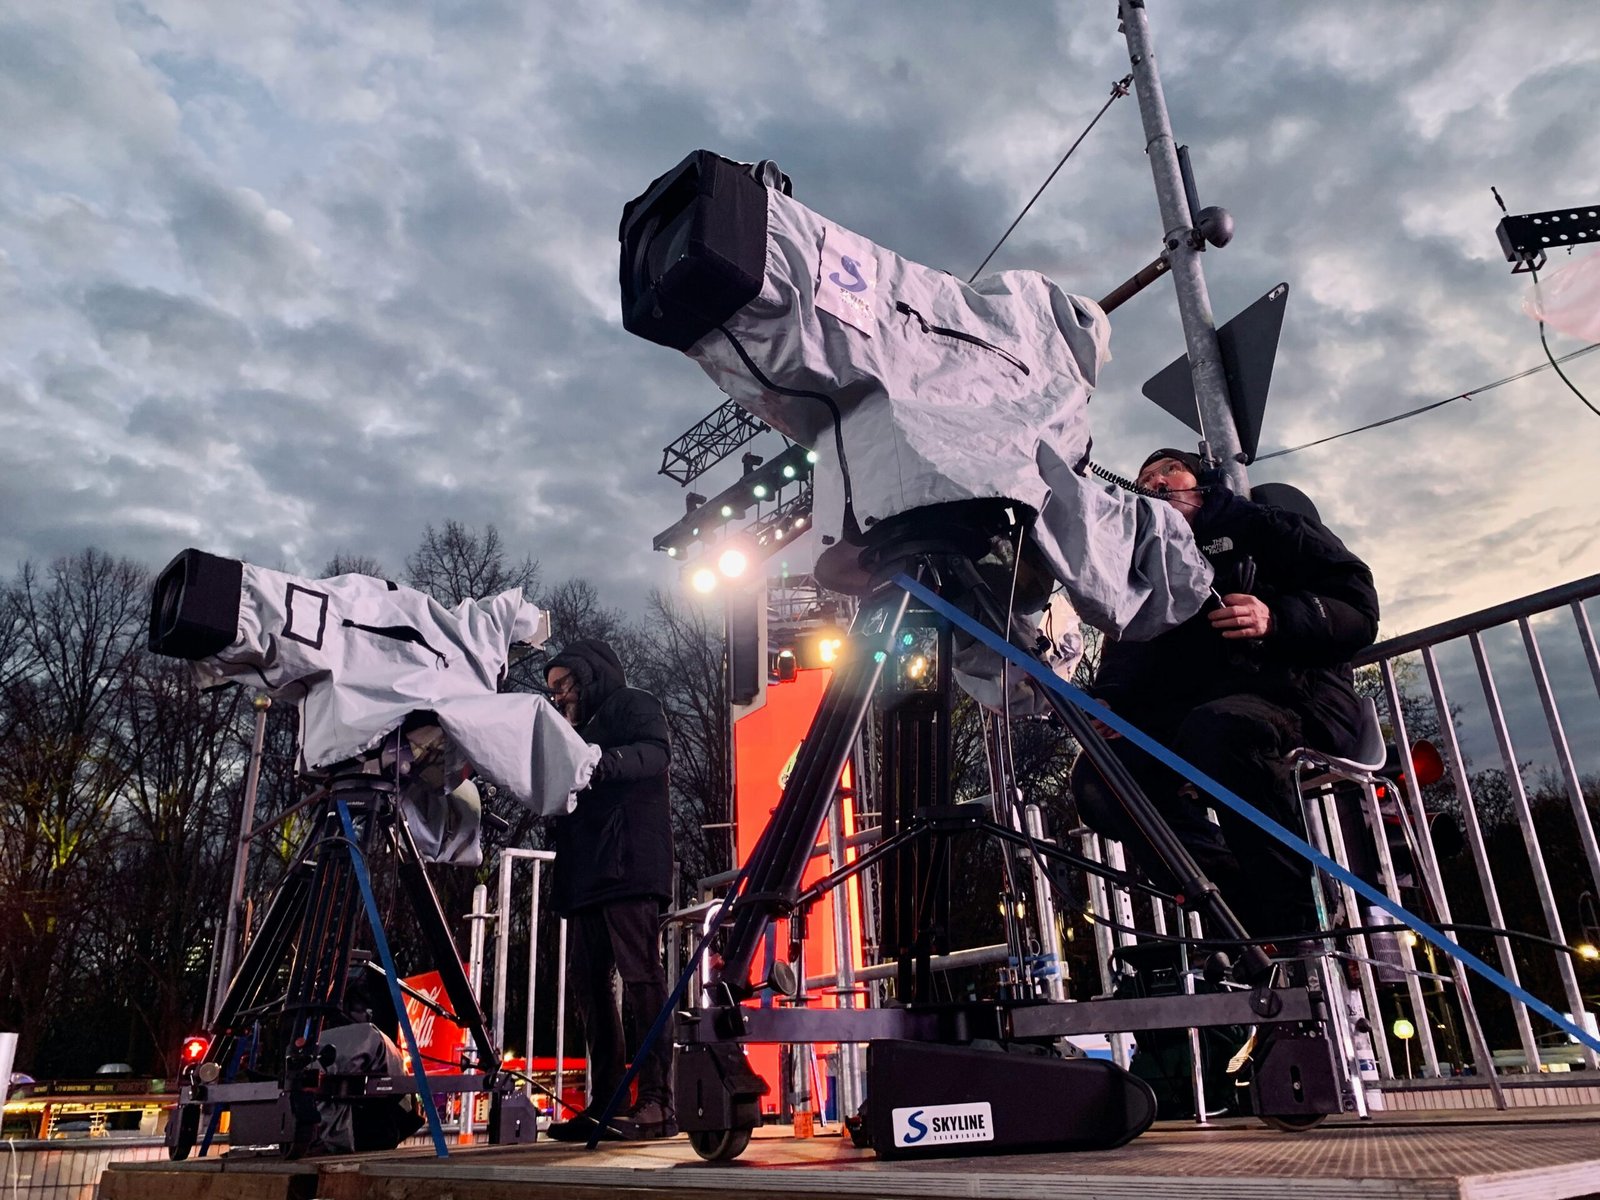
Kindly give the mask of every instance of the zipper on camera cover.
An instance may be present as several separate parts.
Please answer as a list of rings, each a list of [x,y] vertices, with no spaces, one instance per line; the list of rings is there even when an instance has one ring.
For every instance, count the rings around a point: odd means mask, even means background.
[[[930,324],[918,311],[903,300],[895,301],[895,310],[908,317],[915,317],[924,333],[940,335],[965,342],[974,345],[998,355],[1017,368],[1025,375],[1031,374],[1029,367],[1021,360],[1003,348],[972,334],[952,328]]]

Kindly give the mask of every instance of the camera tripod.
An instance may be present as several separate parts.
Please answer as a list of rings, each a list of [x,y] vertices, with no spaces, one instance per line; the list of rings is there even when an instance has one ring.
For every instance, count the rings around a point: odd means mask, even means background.
[[[874,583],[852,626],[847,655],[829,685],[771,820],[725,901],[721,965],[712,973],[708,1002],[676,1018],[678,1120],[704,1158],[732,1158],[742,1150],[757,1119],[763,1084],[747,1067],[740,1042],[868,1042],[868,1131],[880,1155],[927,1150],[903,1124],[906,1114],[933,1106],[978,1104],[986,1115],[984,1149],[1110,1147],[1139,1134],[1155,1117],[1148,1086],[1104,1060],[1041,1056],[1054,1039],[1077,1034],[1239,1024],[1271,1026],[1254,1073],[1256,1111],[1291,1124],[1357,1106],[1343,1085],[1336,1052],[1322,1031],[1331,1004],[1316,987],[1275,987],[1273,965],[1084,714],[1046,688],[1040,693],[1178,880],[1178,902],[1204,916],[1213,935],[1243,948],[1231,974],[1242,990],[1061,1004],[1046,1001],[1021,973],[1020,936],[1008,917],[1008,938],[1017,959],[990,1000],[938,1003],[933,994],[931,961],[948,926],[950,840],[960,832],[979,832],[1039,858],[1068,863],[1126,884],[1132,879],[987,816],[976,806],[950,803],[950,626],[913,602],[894,577],[903,574],[1005,635],[1010,644],[1032,655],[1031,638],[1011,622],[979,566],[999,534],[1018,520],[1003,502],[965,502],[906,513],[874,528],[861,558]],[[899,988],[893,1008],[749,1008],[751,970],[773,920],[789,918],[792,933],[803,928],[808,908],[834,887],[878,863],[883,866],[883,944],[897,959]],[[807,889],[800,882],[863,724],[876,707],[882,722],[884,817],[881,844]],[[886,699],[885,666],[905,631],[920,626],[937,630],[938,651],[931,688]],[[692,960],[667,1007],[675,1012],[696,966]],[[970,1049],[978,1041],[1033,1054]]]
[[[442,1092],[491,1092],[490,1143],[534,1140],[534,1109],[499,1069],[499,1057],[399,802],[399,771],[394,779],[364,772],[360,761],[331,769],[314,795],[317,815],[251,941],[212,1025],[212,1041],[204,1058],[186,1071],[167,1135],[169,1157],[185,1159],[198,1139],[202,1109],[229,1111],[231,1145],[276,1145],[283,1156],[296,1159],[310,1150],[319,1127],[318,1103],[348,1103],[359,1114],[416,1093],[440,1157],[447,1154],[434,1096]],[[368,866],[380,855],[392,861],[399,893],[406,900],[453,1011],[438,1013],[467,1030],[475,1072],[429,1076],[403,1003],[402,989],[374,895]],[[401,1027],[412,1062],[412,1076],[333,1074],[333,1055],[320,1043],[327,1030],[353,1021],[352,1010],[363,1009],[378,1028]],[[364,914],[382,967],[354,946]],[[385,739],[384,748],[403,764],[405,740],[397,733]],[[371,975],[381,975],[385,987],[374,987]]]

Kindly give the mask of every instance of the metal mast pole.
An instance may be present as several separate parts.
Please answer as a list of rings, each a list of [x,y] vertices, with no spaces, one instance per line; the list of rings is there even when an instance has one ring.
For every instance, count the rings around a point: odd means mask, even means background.
[[[229,894],[216,987],[215,1006],[219,1010],[231,983],[236,958],[235,947],[243,905],[250,836],[253,826],[268,711],[273,703],[269,697],[257,694],[252,700],[255,716],[254,738],[248,768],[235,853],[233,873]]]
[[[1129,50],[1137,97],[1164,230],[1164,241],[1173,279],[1191,368],[1206,457],[1219,462],[1234,493],[1248,497],[1249,487],[1218,344],[1212,310],[1201,267],[1200,255],[1169,117],[1152,47],[1144,0],[1119,0],[1119,14]]]

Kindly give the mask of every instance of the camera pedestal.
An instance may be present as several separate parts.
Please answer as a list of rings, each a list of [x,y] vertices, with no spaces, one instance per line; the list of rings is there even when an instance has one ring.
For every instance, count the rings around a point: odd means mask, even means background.
[[[983,831],[1035,856],[1107,872],[1060,848],[951,805],[948,760],[950,686],[948,653],[941,653],[935,689],[885,707],[885,841],[842,870],[802,891],[801,880],[859,730],[882,692],[883,664],[912,612],[910,595],[889,581],[902,572],[1006,635],[1011,645],[1032,653],[1026,634],[1009,623],[975,558],[998,532],[993,503],[981,510],[945,505],[934,519],[916,512],[872,540],[859,561],[875,585],[852,626],[850,650],[829,685],[771,821],[730,893],[721,968],[712,976],[709,1002],[677,1017],[677,1040],[691,1050],[678,1055],[679,1121],[704,1157],[734,1157],[743,1146],[737,1122],[759,1116],[738,1043],[750,1042],[895,1042],[902,1065],[925,1049],[933,1075],[942,1048],[982,1040],[1035,1053],[1026,1059],[1041,1077],[1080,1069],[1044,1050],[1056,1039],[1076,1034],[1238,1024],[1259,1026],[1267,1048],[1280,1037],[1293,1037],[1300,1054],[1261,1053],[1254,1085],[1265,1116],[1288,1093],[1304,1113],[1307,1094],[1325,1114],[1348,1107],[1323,1027],[1330,1008],[1317,988],[1274,987],[1274,970],[1260,947],[1248,947],[1233,970],[1241,991],[1062,1004],[1044,1000],[1021,971],[1010,968],[993,1000],[935,1003],[929,964],[949,902],[938,895],[949,839],[961,827]],[[781,916],[803,924],[807,908],[830,889],[874,863],[883,862],[884,941],[899,957],[900,1004],[880,1009],[748,1008],[739,1003],[755,991],[749,975],[770,923]],[[1153,1118],[1132,1078],[1105,1082],[1127,1118],[1115,1128],[1068,1113],[1074,1132],[1045,1135],[1029,1121],[1001,1120],[1004,1094],[1015,1087],[1016,1054],[964,1055],[962,1077],[973,1102],[992,1108],[988,1139],[950,1144],[896,1140],[890,1153],[960,1153],[1055,1145],[1116,1145],[1140,1133]],[[1046,689],[1041,694],[1179,880],[1183,904],[1204,914],[1214,936],[1247,944],[1248,934],[1161,815],[1081,711]],[[895,1089],[896,1107],[942,1102]],[[874,1110],[867,1126],[885,1133],[891,1115]],[[675,1010],[696,967],[691,962],[671,1001]],[[725,1094],[723,1103],[690,1105],[689,1097]]]
[[[185,1159],[199,1139],[203,1112],[211,1114],[204,1140],[208,1145],[224,1107],[229,1111],[231,1145],[272,1145],[287,1159],[310,1151],[319,1127],[318,1103],[340,1103],[367,1115],[385,1106],[397,1111],[401,1096],[417,1093],[441,1157],[446,1153],[433,1096],[446,1092],[491,1092],[490,1142],[532,1142],[537,1134],[533,1107],[499,1069],[499,1056],[397,799],[396,781],[357,770],[334,770],[319,791],[320,810],[247,949],[213,1023],[206,1058],[186,1070],[167,1136],[169,1158]],[[377,854],[387,854],[394,864],[397,891],[410,908],[453,1012],[445,1015],[467,1031],[478,1072],[429,1077],[404,1008],[400,985],[372,889],[368,866]],[[413,1075],[343,1075],[330,1073],[331,1054],[319,1053],[323,1031],[350,1022],[352,968],[360,965],[354,947],[364,910],[382,966],[368,971],[383,976],[384,991],[364,997],[374,1025],[391,1028],[398,1020],[412,1058]],[[390,1148],[409,1132],[358,1119],[356,1136],[378,1127],[371,1149]]]

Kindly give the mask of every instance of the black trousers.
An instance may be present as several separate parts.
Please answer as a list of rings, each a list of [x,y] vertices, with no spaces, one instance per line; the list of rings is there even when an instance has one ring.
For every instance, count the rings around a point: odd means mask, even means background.
[[[585,1035],[592,1105],[602,1108],[621,1083],[630,1058],[637,1053],[644,1036],[666,1003],[668,992],[662,964],[659,931],[660,905],[654,897],[622,900],[576,910],[569,914],[569,982]],[[638,1075],[638,1100],[657,1100],[671,1108],[672,1031],[669,1027],[656,1041]]]
[[[1247,819],[1199,793],[1180,776],[1122,738],[1108,742],[1252,936],[1269,936],[1315,930],[1316,922],[1310,864]],[[1301,719],[1295,712],[1257,696],[1242,694],[1224,697],[1163,720],[1159,715],[1120,713],[1178,755],[1293,832],[1304,836],[1303,812],[1286,755],[1306,743]],[[1155,886],[1172,891],[1179,884],[1086,757],[1080,756],[1070,777],[1081,820],[1100,835],[1121,841],[1130,857]],[[1220,826],[1207,820],[1206,807],[1215,809]]]

